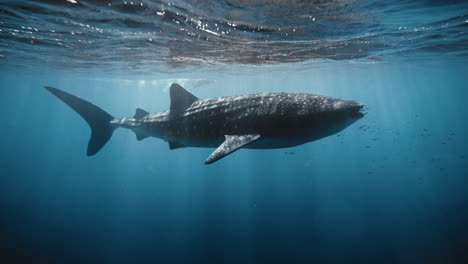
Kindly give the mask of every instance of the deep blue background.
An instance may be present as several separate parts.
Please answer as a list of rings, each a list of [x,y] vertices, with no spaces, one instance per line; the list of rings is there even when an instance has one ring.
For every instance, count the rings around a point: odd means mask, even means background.
[[[188,74],[157,75],[150,79],[136,76],[74,75],[70,72],[39,69],[35,72],[12,70],[0,73],[0,117],[0,262],[49,263],[466,263],[468,207],[467,181],[468,157],[466,134],[468,113],[468,65],[461,60],[371,63],[329,62],[314,68],[256,67],[235,72],[214,72],[201,77]],[[170,151],[166,142],[153,138],[138,142],[131,131],[119,129],[103,150],[93,157],[86,157],[85,152],[90,131],[85,121],[41,87],[45,85],[53,86],[87,99],[117,117],[132,116],[137,106],[151,112],[167,110],[169,103],[168,87],[175,80],[201,98],[273,91],[306,92],[361,101],[368,107],[367,116],[339,134],[295,148],[271,150],[241,150],[209,166],[202,164],[213,149],[184,148]]]

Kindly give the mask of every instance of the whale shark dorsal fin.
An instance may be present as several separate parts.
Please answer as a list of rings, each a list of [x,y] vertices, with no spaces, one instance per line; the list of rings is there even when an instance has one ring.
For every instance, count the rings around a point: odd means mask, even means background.
[[[225,135],[226,138],[224,142],[205,160],[205,164],[210,164],[224,157],[245,146],[256,141],[261,137],[260,134],[249,134],[245,135]]]
[[[142,109],[138,108],[137,108],[134,116],[132,116],[136,119],[140,119],[149,114],[149,113]]]
[[[173,83],[170,88],[170,97],[171,101],[170,108],[171,113],[178,114],[179,114],[185,111],[190,105],[197,100],[199,99],[179,85],[175,83]]]

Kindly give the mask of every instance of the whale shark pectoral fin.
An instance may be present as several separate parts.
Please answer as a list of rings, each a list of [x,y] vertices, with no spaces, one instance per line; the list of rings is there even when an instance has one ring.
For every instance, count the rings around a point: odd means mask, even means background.
[[[189,107],[196,101],[199,99],[179,85],[175,83],[173,83],[170,88],[170,97],[171,101],[170,108],[171,113],[175,114],[179,114],[183,112]]]
[[[250,134],[246,135],[225,135],[226,138],[224,142],[205,160],[205,164],[210,164],[224,157],[245,146],[258,140],[262,136],[259,134]]]
[[[138,108],[137,108],[134,116],[132,116],[136,119],[140,119],[149,114],[149,113],[142,109]]]

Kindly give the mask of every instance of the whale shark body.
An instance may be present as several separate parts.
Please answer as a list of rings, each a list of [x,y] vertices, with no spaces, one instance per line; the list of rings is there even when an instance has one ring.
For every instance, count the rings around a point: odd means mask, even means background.
[[[155,137],[168,141],[170,150],[185,147],[208,147],[217,149],[205,160],[205,164],[210,164],[224,157],[241,148],[253,148],[262,149],[292,147],[332,135],[342,130],[364,116],[361,112],[362,104],[352,100],[346,100],[311,94],[299,93],[264,93],[206,99],[199,99],[176,83],[170,86],[170,109],[166,111],[152,114],[138,108],[134,116],[127,118],[115,118],[100,108],[80,98],[55,88],[44,87],[56,96],[82,116],[91,128],[91,137],[88,144],[87,156],[94,155],[104,146],[111,137],[115,129],[120,127],[130,129],[135,132],[137,140],[142,140],[149,137]]]

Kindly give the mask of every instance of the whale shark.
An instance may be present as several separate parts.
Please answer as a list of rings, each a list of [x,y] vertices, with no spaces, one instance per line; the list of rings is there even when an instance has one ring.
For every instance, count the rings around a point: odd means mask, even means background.
[[[91,129],[91,136],[88,144],[87,155],[92,156],[102,149],[117,128],[127,128],[134,132],[138,141],[152,136],[167,141],[171,150],[186,147],[195,147],[216,148],[204,163],[211,164],[242,148],[257,149],[267,149],[292,147],[316,140],[338,133],[364,116],[361,111],[363,104],[353,100],[347,100],[306,93],[287,93],[283,92],[250,94],[237,96],[231,96],[207,99],[200,99],[174,82],[170,88],[170,109],[164,112],[150,113],[138,107],[133,117],[115,118],[97,106],[83,99],[56,88],[46,86],[45,88],[79,114],[89,125]]]

